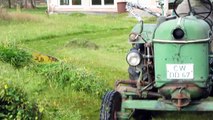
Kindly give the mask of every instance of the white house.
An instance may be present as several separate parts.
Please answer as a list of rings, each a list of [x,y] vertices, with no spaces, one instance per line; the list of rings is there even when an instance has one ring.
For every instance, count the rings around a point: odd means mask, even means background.
[[[48,12],[52,13],[57,12],[69,12],[73,11],[88,12],[117,12],[117,3],[126,2],[126,1],[128,2],[130,1],[135,3],[139,3],[143,5],[149,6],[150,7],[155,6],[156,8],[156,0],[47,0],[48,8]]]

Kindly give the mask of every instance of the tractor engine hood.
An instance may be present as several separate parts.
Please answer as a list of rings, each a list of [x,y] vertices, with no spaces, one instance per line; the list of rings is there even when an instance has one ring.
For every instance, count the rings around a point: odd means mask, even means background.
[[[177,101],[180,99],[188,99],[187,105],[190,100],[195,100],[204,98],[208,95],[207,88],[210,83],[209,74],[209,43],[211,30],[208,24],[204,20],[196,18],[192,16],[187,16],[189,17],[180,18],[173,20],[167,21],[159,25],[155,32],[154,37],[153,44],[154,48],[155,82],[155,87],[159,88],[160,93],[167,98],[171,98]],[[176,90],[182,91],[183,94],[179,94]],[[176,97],[181,96],[183,97]]]
[[[192,16],[187,16],[187,17],[175,19],[176,20],[170,20],[163,23],[159,25],[155,32],[154,37],[154,42],[172,42],[183,43],[188,41],[189,42],[197,42],[201,41],[206,40],[208,41],[211,34],[211,30],[208,24],[208,23],[201,19],[197,19],[196,17]]]

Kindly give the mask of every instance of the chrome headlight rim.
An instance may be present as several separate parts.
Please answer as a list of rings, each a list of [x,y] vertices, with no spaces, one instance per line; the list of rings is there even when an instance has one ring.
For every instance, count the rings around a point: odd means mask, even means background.
[[[127,54],[126,59],[127,63],[131,66],[135,66],[134,67],[139,65],[141,63],[142,59],[142,57],[140,53],[136,50],[132,50]]]

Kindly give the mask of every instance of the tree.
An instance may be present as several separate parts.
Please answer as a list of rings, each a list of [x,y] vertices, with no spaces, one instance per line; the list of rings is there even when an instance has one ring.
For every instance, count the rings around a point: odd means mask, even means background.
[[[36,8],[36,0],[0,0],[0,6],[6,7],[10,8],[15,7],[18,5],[19,6],[22,8]]]
[[[35,8],[36,7],[35,4],[35,0],[22,0],[23,6],[25,8]]]
[[[31,4],[32,8],[35,8],[36,7],[35,0],[31,0]]]
[[[10,9],[12,7],[11,2],[11,0],[8,0],[8,5]]]

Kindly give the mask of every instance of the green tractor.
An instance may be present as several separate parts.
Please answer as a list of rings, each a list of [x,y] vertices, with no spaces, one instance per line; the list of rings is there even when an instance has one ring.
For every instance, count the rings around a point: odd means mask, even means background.
[[[137,18],[139,22],[133,28],[129,36],[129,41],[132,45],[132,48],[127,55],[126,60],[129,65],[129,70],[130,80],[117,80],[115,84],[115,89],[106,93],[103,97],[100,112],[100,120],[128,120],[133,118],[139,120],[147,120],[151,119],[151,111],[213,111],[213,101],[205,101],[206,98],[213,95],[213,55],[211,50],[212,34],[212,21],[208,19],[212,12],[212,4],[210,0],[205,0],[205,7],[209,8],[203,12],[197,12],[192,3],[195,0],[186,0],[189,10],[186,15],[179,14],[176,9],[179,3],[179,0],[174,1],[169,3],[168,7],[173,9],[172,15],[168,17],[164,17],[160,14],[152,12],[143,7],[136,5],[128,4],[129,11]],[[150,25],[143,24],[142,19],[135,14],[132,9],[133,7],[147,11],[152,14],[159,17],[158,23]]]

